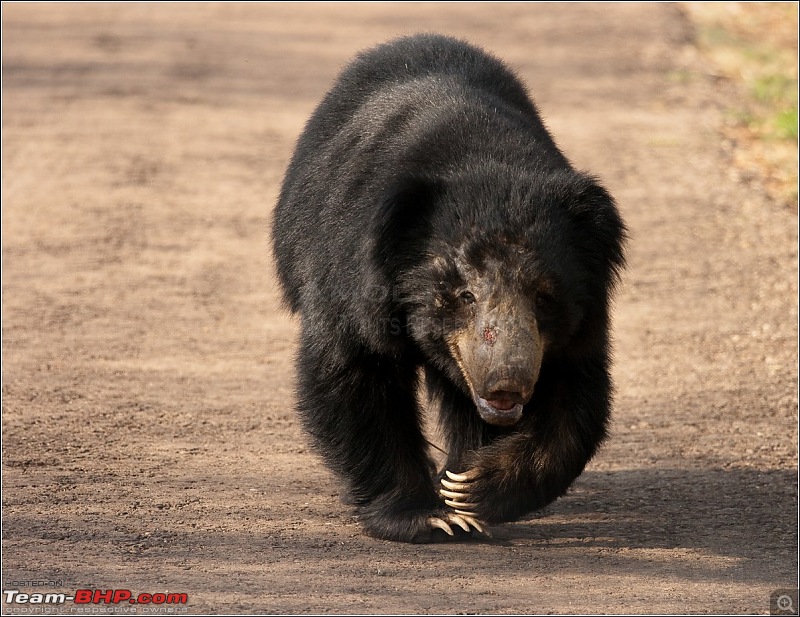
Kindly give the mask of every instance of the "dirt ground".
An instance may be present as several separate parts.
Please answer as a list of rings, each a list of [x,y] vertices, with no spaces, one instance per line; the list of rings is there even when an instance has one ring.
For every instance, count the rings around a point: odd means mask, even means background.
[[[187,593],[189,613],[768,613],[771,591],[797,586],[797,211],[769,201],[756,179],[732,170],[716,130],[729,93],[693,53],[691,28],[676,4],[112,4],[3,4],[2,220],[3,589],[31,590],[25,581],[52,581],[69,593],[81,588]],[[304,122],[341,67],[356,51],[399,34],[435,30],[468,38],[507,60],[526,80],[559,144],[576,165],[600,175],[617,199],[631,230],[630,265],[615,311],[617,397],[612,438],[565,497],[527,521],[494,528],[494,539],[441,545],[405,545],[366,538],[338,496],[337,482],[307,445],[292,409],[297,323],[279,308],[267,230],[283,171]],[[100,608],[142,614],[143,604]],[[3,602],[3,612],[35,609]]]

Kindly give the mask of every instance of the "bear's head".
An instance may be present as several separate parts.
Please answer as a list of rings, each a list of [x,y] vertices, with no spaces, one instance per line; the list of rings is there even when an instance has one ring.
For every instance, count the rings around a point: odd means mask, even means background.
[[[519,421],[533,393],[544,362],[561,354],[578,355],[606,343],[608,298],[623,264],[622,245],[625,232],[612,198],[594,179],[570,170],[562,170],[539,177],[514,178],[504,183],[501,174],[494,173],[490,182],[474,178],[418,183],[394,199],[390,228],[384,227],[392,263],[385,266],[399,286],[398,301],[405,319],[405,334],[413,340],[428,360],[469,394],[484,422],[507,427]]]

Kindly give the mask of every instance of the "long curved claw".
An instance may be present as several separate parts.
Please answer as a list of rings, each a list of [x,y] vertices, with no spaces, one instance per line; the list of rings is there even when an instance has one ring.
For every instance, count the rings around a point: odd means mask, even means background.
[[[464,512],[455,511],[465,522],[474,527],[478,532],[483,534],[488,537],[492,537],[491,533],[481,525],[481,523],[472,516]]]
[[[469,496],[465,493],[455,492],[443,489],[438,492],[444,497],[457,500],[466,498]]]
[[[456,514],[448,514],[448,521],[453,524],[457,525],[466,532],[470,532],[470,528],[469,524],[466,519]]]
[[[451,528],[448,523],[441,519],[436,517],[429,517],[427,523],[433,528],[437,528],[442,530],[450,536],[455,536]]]
[[[471,509],[475,508],[478,504],[458,501],[447,499],[445,499],[445,504],[454,508],[459,509],[457,508],[464,509]]]
[[[469,489],[469,484],[465,483],[458,483],[450,482],[443,479],[439,482],[446,488],[455,491],[461,491]]]
[[[478,469],[473,469],[461,474],[455,474],[447,470],[444,473],[452,480],[456,482],[469,482],[477,478],[479,474]]]

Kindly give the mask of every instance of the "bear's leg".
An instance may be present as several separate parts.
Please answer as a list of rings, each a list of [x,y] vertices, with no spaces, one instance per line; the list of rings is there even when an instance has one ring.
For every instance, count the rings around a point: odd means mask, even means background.
[[[490,523],[513,521],[527,513],[545,506],[564,493],[582,471],[605,436],[609,413],[611,389],[605,358],[592,363],[586,361],[580,366],[562,364],[543,367],[532,399],[525,409],[525,414],[512,433],[498,438],[466,458],[463,468],[449,471],[441,482],[444,488],[440,492],[456,513]]]
[[[457,387],[446,377],[434,368],[427,366],[425,374],[427,391],[430,402],[439,409],[439,425],[444,439],[447,458],[444,468],[437,477],[446,479],[445,470],[464,469],[468,458],[482,447],[488,444],[499,435],[509,433],[509,429],[489,425],[481,419],[476,411],[475,404],[469,396]]]
[[[316,442],[327,463],[348,482],[351,502],[355,504],[360,519],[368,534],[385,539],[420,542],[434,541],[454,535],[454,528],[470,532],[470,525],[480,529],[480,524],[455,513],[443,503],[433,486],[432,474],[434,470],[420,426],[419,410],[416,400],[416,367],[360,350],[333,349],[303,334],[298,357],[298,408],[305,426]]]

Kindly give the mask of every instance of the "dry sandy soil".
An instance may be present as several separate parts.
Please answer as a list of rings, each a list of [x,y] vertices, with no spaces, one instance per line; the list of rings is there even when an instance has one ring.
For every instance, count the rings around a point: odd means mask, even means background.
[[[81,588],[187,593],[191,613],[654,613],[767,613],[772,590],[797,586],[797,212],[771,203],[756,183],[731,169],[716,130],[728,94],[692,53],[692,29],[675,4],[245,4],[3,4],[2,230],[3,589],[30,580],[56,580],[68,592]],[[567,496],[527,521],[494,528],[494,539],[435,545],[407,545],[368,539],[338,496],[337,482],[307,445],[292,409],[297,323],[280,308],[267,239],[269,223],[283,171],[304,122],[347,58],[360,49],[399,34],[423,30],[450,33],[475,41],[507,60],[526,80],[558,142],[577,166],[598,173],[616,196],[631,230],[630,265],[615,311],[617,399],[612,437]]]

